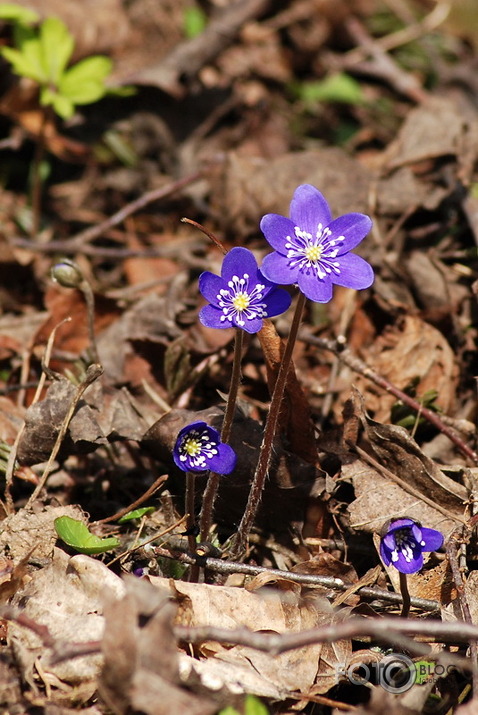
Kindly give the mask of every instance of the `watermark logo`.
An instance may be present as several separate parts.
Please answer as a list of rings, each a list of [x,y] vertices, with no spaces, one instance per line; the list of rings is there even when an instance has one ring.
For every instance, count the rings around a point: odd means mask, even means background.
[[[342,679],[346,679],[351,683],[357,685],[376,684],[392,694],[398,694],[406,692],[415,684],[422,685],[431,681],[435,681],[449,673],[453,666],[444,666],[431,661],[422,660],[415,662],[405,654],[391,653],[382,657],[366,662],[362,659],[353,661],[346,665],[342,664],[337,666],[337,682]]]

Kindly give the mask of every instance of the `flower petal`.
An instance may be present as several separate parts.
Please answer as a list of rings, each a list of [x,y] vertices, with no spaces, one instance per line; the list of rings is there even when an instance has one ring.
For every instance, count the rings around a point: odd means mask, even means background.
[[[385,530],[387,534],[392,532],[397,529],[400,529],[406,527],[411,527],[417,523],[413,519],[406,517],[402,517],[404,518],[395,519],[387,523]]]
[[[234,320],[234,325],[239,328],[250,334],[254,334],[258,332],[262,329],[263,325],[263,319],[258,317],[253,318],[244,319],[244,325],[238,325]]]
[[[230,474],[236,466],[237,456],[233,449],[230,445],[221,442],[218,446],[218,454],[208,460],[208,468],[213,471],[219,474],[224,475]]]
[[[359,213],[349,213],[337,218],[330,223],[328,227],[332,234],[332,238],[336,240],[341,236],[342,239],[338,246],[339,247],[338,256],[340,256],[355,248],[365,237],[370,231],[372,227],[372,220],[366,215]]]
[[[233,323],[227,320],[220,320],[223,316],[223,311],[220,309],[212,305],[205,305],[199,312],[198,318],[203,325],[210,328],[221,329],[235,327]]]
[[[318,225],[322,224],[323,227],[328,226],[332,220],[332,215],[328,204],[324,197],[318,189],[309,184],[305,184],[298,187],[295,192],[290,207],[290,216],[293,224],[310,233],[315,237]]]
[[[266,306],[267,317],[274,317],[287,311],[291,303],[291,296],[284,290],[280,288],[272,289],[265,297],[264,302]]]
[[[444,536],[438,531],[433,529],[427,528],[421,528],[422,534],[422,539],[425,543],[421,547],[423,551],[435,551],[441,548],[443,544],[444,540]]]
[[[413,553],[413,558],[409,561],[406,560],[402,553],[398,550],[398,557],[397,561],[393,562],[395,568],[405,574],[409,574],[414,573],[420,570],[423,566],[423,556],[420,549],[416,550],[414,548]]]
[[[201,273],[199,280],[199,290],[206,300],[214,305],[218,306],[218,299],[217,297],[221,289],[227,288],[227,286],[224,280],[215,274],[208,271]]]
[[[241,247],[234,247],[228,252],[224,258],[221,271],[221,277],[226,283],[231,280],[235,276],[242,276],[247,273],[251,278],[255,279],[258,269],[257,262],[252,252],[245,248]]]
[[[380,555],[382,560],[385,564],[386,566],[390,566],[390,565],[392,561],[391,555],[392,551],[385,543],[383,539],[380,542]]]
[[[264,257],[260,270],[267,279],[272,282],[277,284],[288,285],[296,283],[298,278],[299,270],[298,266],[291,268],[289,265],[289,259],[285,256],[276,252],[272,252]]]
[[[299,272],[298,279],[298,285],[300,290],[306,297],[315,302],[325,303],[331,300],[333,292],[332,282],[329,276],[324,279],[319,279],[314,272],[307,273],[305,272]]]
[[[276,250],[286,256],[288,249],[285,248],[285,244],[289,236],[293,236],[295,227],[294,223],[289,219],[283,216],[276,214],[267,214],[262,219],[260,223],[260,228],[269,244]]]
[[[374,282],[374,273],[372,267],[361,257],[352,253],[340,256],[336,260],[339,264],[340,274],[332,273],[330,277],[333,283],[342,286],[358,290],[367,288]]]

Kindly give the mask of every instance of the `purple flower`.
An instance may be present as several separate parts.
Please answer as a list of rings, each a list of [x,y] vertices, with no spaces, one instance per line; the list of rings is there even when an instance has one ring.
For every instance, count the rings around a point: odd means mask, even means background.
[[[200,472],[210,470],[223,475],[231,473],[234,469],[236,464],[236,454],[230,445],[221,442],[219,432],[202,421],[198,421],[185,427],[179,432],[173,451],[173,458],[176,465],[183,471]]]
[[[333,220],[327,201],[316,187],[306,184],[296,188],[290,207],[290,219],[277,214],[267,214],[262,218],[260,226],[267,240],[275,250],[264,258],[261,269],[266,278],[278,284],[297,284],[302,293],[312,301],[325,303],[331,300],[333,284],[356,289],[367,289],[374,280],[373,270],[365,260],[350,251],[360,243],[372,227],[372,221],[368,216],[358,213],[350,213]]]
[[[410,518],[402,518],[393,520],[385,525],[380,544],[380,554],[383,561],[387,566],[393,565],[396,569],[405,574],[418,572],[423,566],[423,552],[435,551],[443,545],[444,537],[439,531],[423,527],[417,522]]]
[[[273,317],[286,311],[290,306],[291,298],[287,292],[265,278],[259,269],[255,258],[249,250],[237,246],[229,251],[222,262],[221,277],[209,272],[202,273],[199,279],[199,290],[210,304],[202,308],[199,314],[199,319],[204,326],[215,328],[223,328],[238,327],[249,333],[256,333],[262,328],[263,318]]]

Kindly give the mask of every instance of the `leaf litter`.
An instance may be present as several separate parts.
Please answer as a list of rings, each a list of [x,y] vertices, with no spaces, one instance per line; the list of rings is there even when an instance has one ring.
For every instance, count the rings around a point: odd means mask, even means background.
[[[428,4],[413,0],[396,7],[378,1],[274,3],[209,3],[205,29],[193,39],[185,35],[186,3],[110,2],[87,13],[61,0],[15,4],[65,19],[75,39],[75,58],[103,51],[115,60],[114,88],[134,83],[141,87],[134,97],[110,97],[84,109],[66,126],[43,115],[33,90],[12,76],[0,89],[5,174],[1,188],[0,465],[4,473],[0,541],[0,703],[5,712],[79,713],[219,713],[228,706],[249,714],[244,695],[259,696],[270,713],[427,712],[431,702],[463,715],[476,709],[476,673],[470,675],[478,634],[464,629],[478,625],[476,587],[476,287],[476,179],[478,115],[472,99],[476,45],[466,19],[466,0],[436,27]],[[373,215],[374,231],[358,250],[373,266],[377,278],[371,290],[354,295],[338,287],[332,303],[309,305],[289,373],[271,468],[243,564],[230,559],[230,539],[238,529],[257,464],[266,411],[291,318],[284,314],[244,343],[241,390],[232,425],[231,444],[239,457],[234,475],[220,479],[214,514],[217,537],[191,553],[183,521],[185,480],[171,458],[178,431],[202,419],[221,430],[232,363],[232,331],[212,331],[197,322],[204,303],[197,290],[198,274],[221,266],[218,249],[180,218],[186,215],[217,235],[225,249],[247,245],[259,261],[268,250],[259,232],[260,217],[271,212],[284,215],[294,189],[305,182],[325,193],[335,217],[353,211]],[[447,549],[426,555],[425,569],[408,577],[412,612],[402,619],[403,595],[398,569],[381,564],[377,547],[384,522],[406,516],[444,533]],[[74,259],[94,292],[93,332],[104,374],[79,395],[94,351],[84,293],[50,283],[51,264],[64,254]],[[51,172],[44,190],[40,234],[29,237],[27,180],[32,148],[42,137]],[[380,666],[389,646],[397,653],[432,666],[428,681],[391,694],[385,687]],[[58,539],[57,520],[76,519],[93,545],[112,544],[103,555],[75,554],[76,538]],[[349,73],[361,95],[312,101],[305,91],[318,82],[323,96],[338,70]],[[262,636],[301,636],[313,634],[290,649],[257,646]],[[373,628],[371,637],[340,630],[357,619]],[[430,627],[431,653],[408,627]],[[206,479],[199,474],[194,485],[198,519]],[[349,679],[357,664],[370,675],[368,687]],[[120,516],[140,506],[152,507],[121,523]],[[155,202],[144,199],[148,192],[165,189]],[[441,662],[460,666],[438,675]],[[48,384],[34,397],[42,372]],[[438,630],[442,624],[456,627],[449,636]],[[395,615],[386,635],[379,628]]]

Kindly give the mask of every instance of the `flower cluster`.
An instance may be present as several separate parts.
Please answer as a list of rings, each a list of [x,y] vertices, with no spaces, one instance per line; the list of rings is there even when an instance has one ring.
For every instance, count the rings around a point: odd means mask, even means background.
[[[197,421],[183,428],[179,433],[173,451],[173,459],[175,463],[183,472],[202,472],[208,470],[225,475],[230,473],[234,470],[236,463],[236,454],[230,445],[221,442],[219,432],[202,421]]]
[[[235,247],[224,258],[220,277],[210,272],[202,273],[199,280],[199,290],[210,303],[201,309],[199,316],[201,323],[210,328],[227,328],[234,327],[242,329],[249,333],[256,333],[261,329],[264,318],[272,317],[284,312],[289,308],[291,301],[289,294],[274,283],[266,279],[258,268],[256,260],[251,252],[245,248]]]
[[[356,247],[371,230],[372,222],[368,216],[358,213],[350,213],[333,220],[329,206],[322,194],[315,187],[305,184],[296,189],[290,208],[290,219],[273,213],[263,216],[260,226],[268,242],[276,250],[264,258],[261,269],[266,278],[278,284],[296,284],[305,296],[314,302],[327,302],[331,300],[333,284],[356,289],[367,289],[375,279],[372,268],[364,259],[350,251]]]
[[[410,518],[400,518],[388,522],[384,528],[380,543],[380,554],[383,561],[387,566],[393,565],[399,571],[404,574],[409,574],[417,572],[424,566],[423,552],[435,551],[443,545],[444,537],[439,531],[423,527],[417,522]]]

